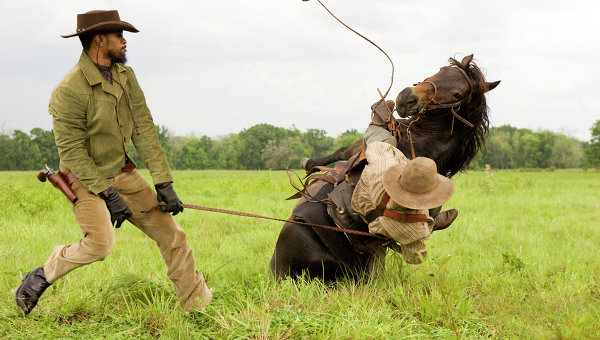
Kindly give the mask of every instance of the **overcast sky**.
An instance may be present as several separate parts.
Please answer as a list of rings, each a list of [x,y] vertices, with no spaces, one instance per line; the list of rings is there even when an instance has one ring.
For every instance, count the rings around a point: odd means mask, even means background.
[[[129,64],[135,70],[156,123],[167,127],[176,135],[206,135],[214,137],[238,132],[259,123],[297,129],[320,128],[334,136],[348,129],[365,130],[370,118],[370,105],[378,99],[377,88],[388,89],[391,72],[390,64],[381,52],[339,24],[315,1],[288,0],[166,1],[37,1],[22,0],[0,2],[0,130],[4,132],[16,129],[27,131],[35,127],[51,129],[51,117],[46,111],[51,90],[78,60],[81,49],[78,38],[63,39],[59,35],[75,32],[76,14],[95,9],[118,9],[122,19],[137,27],[141,33],[126,33]],[[501,84],[487,96],[492,126],[507,124],[517,127],[560,132],[588,142],[592,124],[600,118],[600,68],[599,63],[600,1],[581,0],[563,1],[489,1],[321,0],[344,22],[375,42],[389,54],[397,68],[389,99],[394,99],[402,89],[434,73],[452,57],[460,58],[472,53],[489,81],[502,80]]]

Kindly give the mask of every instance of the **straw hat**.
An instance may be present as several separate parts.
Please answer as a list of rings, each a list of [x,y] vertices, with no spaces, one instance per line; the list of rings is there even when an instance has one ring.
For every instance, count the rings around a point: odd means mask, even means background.
[[[117,10],[95,10],[80,14],[77,15],[77,26],[76,33],[67,35],[61,35],[61,37],[66,38],[72,37],[84,34],[91,34],[96,33],[125,31],[134,32],[139,32],[134,26],[126,22],[121,21]]]
[[[437,168],[435,162],[431,159],[423,157],[418,157],[405,164],[400,164],[392,166],[385,170],[383,174],[383,185],[390,198],[402,206],[412,209],[429,209],[440,206],[449,200],[455,190],[454,183],[449,179],[437,173]]]

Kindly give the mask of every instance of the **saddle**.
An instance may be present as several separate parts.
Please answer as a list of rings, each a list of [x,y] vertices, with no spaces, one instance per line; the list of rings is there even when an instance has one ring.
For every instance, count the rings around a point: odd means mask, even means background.
[[[327,205],[327,212],[337,227],[368,232],[368,224],[363,217],[352,209],[351,202],[354,189],[367,162],[365,153],[366,149],[363,149],[360,153],[356,154],[347,161],[341,161],[336,163],[334,168],[316,167],[308,171],[303,189],[299,189],[295,184],[294,186],[299,192],[287,199],[300,198],[298,205],[307,201],[313,202],[314,193],[319,191],[325,184],[330,183],[335,187],[327,194],[327,198],[319,201]],[[390,242],[377,238],[345,233],[344,234],[357,253],[363,254],[368,253],[373,253]],[[319,174],[314,172],[323,171]]]

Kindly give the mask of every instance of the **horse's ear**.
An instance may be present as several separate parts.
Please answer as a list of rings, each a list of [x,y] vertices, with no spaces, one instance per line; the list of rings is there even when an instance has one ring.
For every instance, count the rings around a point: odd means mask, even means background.
[[[480,87],[481,93],[485,93],[492,90],[498,86],[500,82],[500,80],[493,82],[485,82],[485,84],[481,84]]]
[[[473,58],[473,54],[466,56],[462,59],[461,63],[464,67],[468,67],[469,63],[471,62]]]

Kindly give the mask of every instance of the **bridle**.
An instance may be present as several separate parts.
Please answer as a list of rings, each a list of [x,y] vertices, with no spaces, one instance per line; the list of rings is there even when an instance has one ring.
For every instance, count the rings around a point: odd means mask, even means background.
[[[463,103],[468,103],[471,101],[474,87],[469,76],[467,74],[462,68],[456,67],[461,73],[463,75],[469,86],[469,95],[452,103],[439,103],[436,99],[438,91],[435,83],[429,80],[425,80],[414,85],[426,83],[432,85],[434,89],[434,94],[424,106],[419,110],[418,114],[420,115],[424,114],[428,111],[434,109],[450,108],[453,116],[452,119],[450,135],[453,133],[454,123],[454,118],[456,118],[466,125],[473,129],[474,125],[464,118],[457,113]]]
[[[453,134],[454,124],[454,119],[456,118],[469,127],[474,129],[474,125],[457,113],[463,103],[468,103],[471,101],[474,87],[472,84],[471,80],[466,71],[459,67],[455,67],[462,73],[469,86],[469,95],[452,103],[439,103],[436,99],[438,91],[435,83],[429,80],[425,80],[413,86],[424,83],[431,84],[434,89],[434,96],[418,111],[418,115],[415,120],[411,121],[407,128],[407,136],[411,150],[412,159],[415,159],[415,154],[413,142],[410,130],[411,126],[420,119],[421,116],[429,110],[435,109],[450,108],[452,115],[452,120],[450,132],[450,136]]]
[[[437,95],[437,87],[435,83],[429,80],[426,80],[420,83],[430,83],[434,88],[434,96],[419,110],[417,119],[413,120],[407,127],[407,132],[408,138],[411,148],[412,159],[415,158],[414,148],[410,132],[411,125],[418,120],[428,110],[440,108],[450,108],[453,116],[452,121],[450,134],[452,135],[454,126],[454,118],[458,119],[463,123],[473,129],[474,125],[462,117],[457,112],[463,103],[470,103],[473,92],[473,85],[470,78],[464,69],[457,67],[465,78],[469,86],[469,95],[453,103],[440,103],[435,99]],[[388,129],[397,140],[400,138],[400,133],[397,129],[398,127],[397,123],[393,116],[393,114],[385,102],[385,99],[393,84],[394,72],[394,65],[391,59],[386,52],[373,42],[347,25],[333,14],[320,0],[316,0],[329,14],[344,26],[370,43],[382,52],[390,62],[392,68],[390,85],[384,95],[378,90],[382,100],[377,103],[378,106],[381,102],[388,112]],[[305,2],[310,0],[301,0]]]

